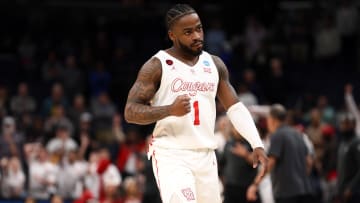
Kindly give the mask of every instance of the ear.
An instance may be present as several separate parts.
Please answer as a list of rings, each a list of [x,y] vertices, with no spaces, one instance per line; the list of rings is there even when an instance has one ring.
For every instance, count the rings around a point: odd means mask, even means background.
[[[174,41],[175,40],[175,36],[173,32],[173,30],[172,32],[169,28],[168,33],[168,35],[171,41]]]

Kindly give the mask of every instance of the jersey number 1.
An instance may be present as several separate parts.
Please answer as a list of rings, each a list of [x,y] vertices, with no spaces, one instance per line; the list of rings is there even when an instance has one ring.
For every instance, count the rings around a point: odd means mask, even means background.
[[[194,101],[193,105],[195,117],[194,118],[194,125],[200,125],[199,114],[199,103],[198,101]]]

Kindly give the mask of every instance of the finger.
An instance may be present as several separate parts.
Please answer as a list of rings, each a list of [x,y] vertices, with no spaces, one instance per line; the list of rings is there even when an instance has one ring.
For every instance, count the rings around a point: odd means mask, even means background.
[[[264,176],[265,176],[267,168],[266,161],[267,160],[261,159],[260,158],[260,162],[262,166],[259,172],[259,179],[260,179]]]
[[[253,168],[256,168],[258,165],[258,160],[259,162],[258,158],[258,154],[255,153],[253,157]]]
[[[190,100],[191,99],[188,94],[184,94],[180,96],[185,100]]]

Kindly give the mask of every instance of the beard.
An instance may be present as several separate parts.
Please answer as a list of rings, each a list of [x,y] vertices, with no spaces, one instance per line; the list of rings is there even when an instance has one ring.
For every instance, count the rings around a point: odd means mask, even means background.
[[[202,52],[203,51],[203,47],[199,48],[195,50],[192,49],[179,41],[178,44],[179,42],[179,46],[184,53],[185,51],[185,53],[195,57],[199,56]]]

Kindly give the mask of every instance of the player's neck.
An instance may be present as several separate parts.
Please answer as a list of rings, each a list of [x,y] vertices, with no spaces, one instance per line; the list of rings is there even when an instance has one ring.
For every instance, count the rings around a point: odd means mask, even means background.
[[[197,62],[199,58],[199,56],[194,56],[190,54],[185,53],[185,52],[180,50],[180,49],[173,46],[174,47],[169,48],[167,51],[169,54],[178,59],[191,66],[195,65]]]

